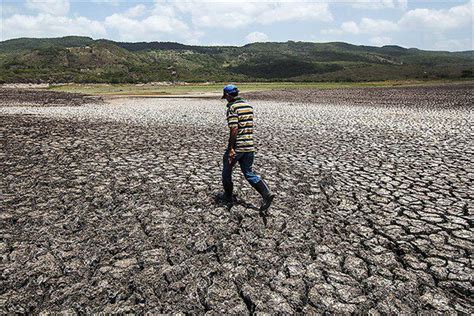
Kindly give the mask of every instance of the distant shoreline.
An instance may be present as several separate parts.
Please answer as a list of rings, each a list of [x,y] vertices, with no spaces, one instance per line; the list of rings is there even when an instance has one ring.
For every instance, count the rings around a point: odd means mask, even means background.
[[[223,82],[221,83],[185,83],[171,84],[161,83],[139,84],[85,84],[75,83],[53,84],[36,84],[30,83],[4,84],[0,85],[1,88],[25,89],[36,90],[43,90],[76,93],[108,97],[131,97],[164,98],[211,98],[218,97],[221,93],[222,86],[227,83]],[[386,88],[420,86],[447,85],[470,84],[474,84],[474,80],[399,80],[368,82],[311,82],[305,83],[283,82],[269,82],[237,83],[243,93],[263,92],[272,90],[301,89],[315,90],[328,89],[367,88]]]

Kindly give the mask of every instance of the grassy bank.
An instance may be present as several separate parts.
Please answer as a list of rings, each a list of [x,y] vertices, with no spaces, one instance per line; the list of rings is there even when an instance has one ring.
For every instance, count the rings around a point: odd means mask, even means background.
[[[225,83],[199,84],[193,84],[157,85],[147,84],[70,84],[51,86],[48,90],[84,93],[94,95],[111,95],[124,96],[128,95],[145,96],[157,96],[190,95],[203,95],[220,94]],[[403,81],[356,82],[318,82],[302,83],[284,82],[262,83],[242,83],[238,84],[239,88],[242,92],[248,92],[263,91],[275,89],[322,89],[345,88],[391,87],[417,86],[422,85],[448,84],[454,84],[469,81],[457,81],[441,80],[431,81],[409,80]]]

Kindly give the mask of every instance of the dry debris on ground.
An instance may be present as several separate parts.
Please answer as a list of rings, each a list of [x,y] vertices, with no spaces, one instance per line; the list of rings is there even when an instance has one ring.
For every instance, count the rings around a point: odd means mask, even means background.
[[[66,106],[78,106],[90,103],[101,103],[102,99],[101,97],[85,95],[83,94],[77,93],[57,92],[45,90],[25,89],[4,88],[0,88],[0,107],[15,106],[29,106],[44,107],[57,106],[61,107]]]
[[[281,102],[256,100],[258,150],[255,169],[264,176],[278,196],[268,214],[259,214],[257,195],[236,171],[235,175],[240,202],[230,209],[214,203],[214,194],[220,190],[221,156],[226,142],[225,107],[220,101],[200,100],[122,99],[103,104],[90,104],[77,107],[12,107],[2,98],[0,110],[1,226],[0,252],[2,260],[0,307],[2,313],[70,312],[74,313],[109,312],[268,313],[282,312],[381,313],[452,312],[472,313],[472,253],[473,245],[472,210],[473,183],[472,114],[472,86],[441,90],[384,89],[370,90],[370,103],[364,103],[345,91],[334,90],[336,101],[325,105],[313,98],[278,97]]]

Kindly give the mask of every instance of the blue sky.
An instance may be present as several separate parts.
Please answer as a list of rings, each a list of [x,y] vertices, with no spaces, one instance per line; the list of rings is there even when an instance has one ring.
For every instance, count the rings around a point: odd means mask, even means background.
[[[171,41],[201,45],[239,45],[259,41],[285,41],[289,40],[318,42],[341,41],[357,44],[379,46],[391,44],[424,49],[457,51],[473,49],[473,0],[432,1],[422,0],[334,0],[300,1],[288,0],[274,1],[160,0],[139,1],[101,0],[82,1],[72,0],[26,0],[22,1],[0,0],[1,23],[0,30],[1,40],[22,37],[56,37],[70,35],[79,35],[123,41]]]

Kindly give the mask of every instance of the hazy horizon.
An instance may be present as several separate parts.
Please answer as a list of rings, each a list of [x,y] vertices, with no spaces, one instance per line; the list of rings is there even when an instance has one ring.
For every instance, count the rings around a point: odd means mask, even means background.
[[[286,41],[274,41],[256,42],[237,45],[210,44],[209,45],[201,44],[186,44],[182,42],[166,41],[134,41],[136,42],[128,41],[116,41],[111,39],[105,38],[98,38],[88,37],[95,41],[99,41],[102,40],[123,43],[171,43],[184,45],[188,46],[215,47],[243,47],[247,45],[258,43],[280,43],[295,42],[320,44],[339,43],[343,43],[356,46],[376,47],[380,47],[393,46],[400,47],[406,49],[416,49],[426,51],[433,51],[440,52],[444,51],[454,53],[473,52],[474,49],[452,51],[454,50],[437,50],[423,49],[416,47],[405,47],[401,45],[391,44],[379,45],[381,46],[373,45],[355,44],[353,43],[337,41],[327,42],[305,41],[299,41],[290,39]],[[44,39],[53,39],[69,37],[85,37],[81,35],[64,35],[66,36],[54,37],[21,37],[4,40],[0,41],[1,43],[13,40],[28,39],[35,39],[39,40]]]

